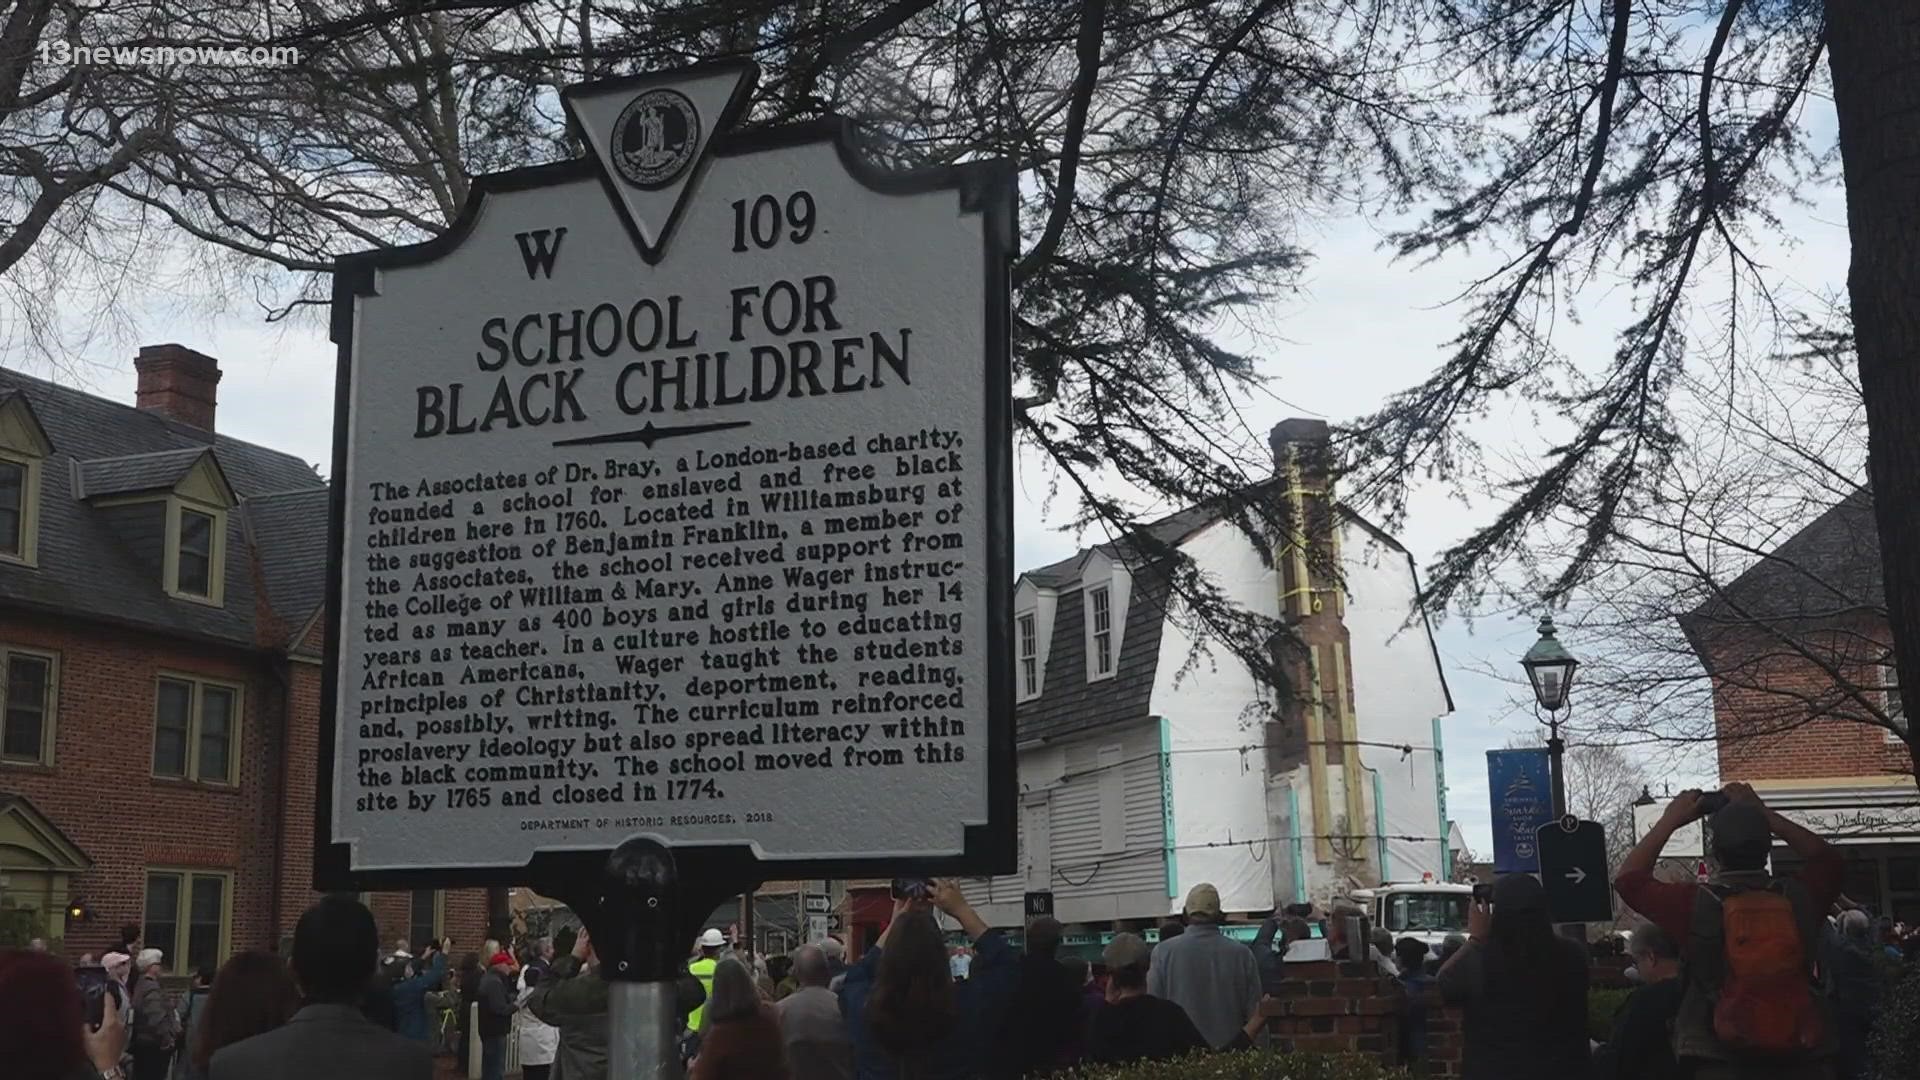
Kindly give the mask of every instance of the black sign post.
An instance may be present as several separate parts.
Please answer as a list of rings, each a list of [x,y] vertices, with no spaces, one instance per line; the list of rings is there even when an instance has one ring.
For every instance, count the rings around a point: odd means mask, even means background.
[[[1042,917],[1052,917],[1054,913],[1054,894],[1050,891],[1031,891],[1024,894],[1025,917],[1030,921]]]
[[[1613,915],[1604,830],[1598,822],[1580,820],[1571,814],[1564,814],[1557,821],[1540,827],[1537,831],[1541,870],[1549,917],[1556,923],[1583,923],[1612,921]]]

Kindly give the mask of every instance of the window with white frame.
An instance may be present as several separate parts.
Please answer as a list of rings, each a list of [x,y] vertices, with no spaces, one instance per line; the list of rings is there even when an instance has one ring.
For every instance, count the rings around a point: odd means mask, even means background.
[[[1016,587],[1014,595],[1016,667],[1016,699],[1022,701],[1037,698],[1045,692],[1050,648],[1058,602],[1058,591],[1050,586],[1040,584],[1031,577],[1023,577]]]
[[[1880,666],[1879,673],[1881,688],[1881,706],[1884,713],[1899,729],[1908,730],[1910,722],[1904,711],[1904,704],[1898,681],[1897,666],[1890,662]],[[1886,734],[1888,742],[1903,742],[1900,731],[1888,730]]]
[[[1089,591],[1089,613],[1093,651],[1093,669],[1095,677],[1113,674],[1114,667],[1111,594],[1110,586],[1101,586]]]
[[[1017,621],[1018,657],[1020,672],[1020,696],[1022,700],[1033,698],[1039,693],[1038,668],[1038,648],[1037,617],[1035,613],[1027,613],[1019,616]]]

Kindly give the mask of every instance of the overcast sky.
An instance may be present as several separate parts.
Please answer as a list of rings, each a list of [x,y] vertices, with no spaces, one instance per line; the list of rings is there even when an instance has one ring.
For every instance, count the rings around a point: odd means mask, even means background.
[[[1267,332],[1255,342],[1272,396],[1247,403],[1248,428],[1258,433],[1291,414],[1342,420],[1370,410],[1390,391],[1415,382],[1441,360],[1441,345],[1457,333],[1459,310],[1446,304],[1485,259],[1454,259],[1425,267],[1396,264],[1378,247],[1380,224],[1351,219],[1330,222],[1305,241],[1315,254],[1300,294],[1257,314]],[[87,366],[60,377],[116,399],[132,401],[132,344],[176,341],[220,358],[225,375],[219,390],[219,429],[226,434],[280,448],[328,466],[334,351],[317,319],[290,327],[267,327],[245,314],[214,318],[181,314],[175,297],[148,306],[124,349],[93,349]],[[1491,849],[1484,751],[1537,728],[1530,713],[1513,708],[1515,686],[1483,673],[1490,666],[1515,679],[1518,658],[1534,640],[1535,611],[1518,618],[1492,615],[1467,623],[1455,615],[1436,621],[1438,647],[1457,710],[1444,723],[1450,815],[1461,823],[1470,845],[1483,856]],[[1843,196],[1825,189],[1786,216],[1796,246],[1762,251],[1794,284],[1811,293],[1843,288],[1847,262]],[[1422,565],[1488,515],[1489,505],[1464,503],[1437,486],[1419,491],[1400,538]],[[1018,478],[1017,558],[1022,568],[1049,562],[1104,536],[1079,538],[1058,532],[1059,512],[1049,516],[1038,502],[1046,479],[1029,461]],[[1622,290],[1583,299],[1580,322],[1560,321],[1556,341],[1572,356],[1597,363],[1608,355],[1630,299]],[[1531,456],[1543,441],[1538,419],[1527,409],[1490,416],[1477,428],[1493,450]],[[1833,134],[1831,115],[1822,102],[1804,120],[1817,137]],[[4,362],[45,372],[12,352]],[[1357,672],[1356,678],[1393,678],[1392,672]]]

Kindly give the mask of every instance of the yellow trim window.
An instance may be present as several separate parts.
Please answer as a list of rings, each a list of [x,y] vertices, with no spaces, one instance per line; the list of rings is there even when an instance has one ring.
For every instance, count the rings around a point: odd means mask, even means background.
[[[176,676],[161,676],[157,684],[153,757],[153,775],[221,784],[236,784],[241,698],[239,686]]]
[[[176,974],[192,973],[203,967],[217,967],[230,952],[232,874],[222,871],[150,870],[147,877],[142,938],[146,945],[164,950],[164,970]]]
[[[56,711],[57,658],[50,654],[0,647],[0,673],[4,673],[4,713],[0,715],[0,760],[33,764],[51,763]]]
[[[36,563],[37,516],[39,477],[39,463],[32,458],[0,452],[0,560],[32,565]]]
[[[224,510],[175,498],[168,501],[168,542],[165,567],[167,591],[177,598],[218,605],[223,601],[226,519]]]

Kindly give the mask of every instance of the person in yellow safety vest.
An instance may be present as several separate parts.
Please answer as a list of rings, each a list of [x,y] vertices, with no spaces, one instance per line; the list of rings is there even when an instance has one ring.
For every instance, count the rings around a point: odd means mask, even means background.
[[[701,934],[697,942],[701,955],[689,964],[689,973],[699,980],[709,1000],[712,996],[714,975],[720,951],[725,946],[725,936],[718,928],[709,928]],[[696,1033],[700,1032],[704,1013],[704,1006],[693,1010],[688,1017],[688,1029]]]

